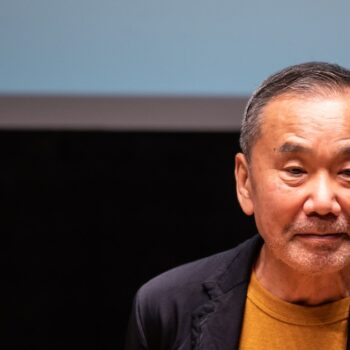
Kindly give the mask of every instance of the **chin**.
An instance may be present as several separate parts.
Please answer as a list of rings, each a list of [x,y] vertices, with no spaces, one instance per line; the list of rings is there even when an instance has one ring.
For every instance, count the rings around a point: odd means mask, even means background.
[[[339,272],[347,267],[350,267],[350,241],[346,240],[336,245],[311,245],[295,240],[284,241],[280,240],[265,240],[266,247],[275,258],[292,269],[299,273],[312,275],[319,274],[329,274]]]
[[[299,247],[290,247],[289,249],[285,250],[283,255],[279,257],[283,262],[289,265],[293,269],[301,273],[314,275],[317,274],[329,274],[336,273],[343,270],[348,266],[350,266],[350,251],[349,247],[343,247],[335,251],[329,251],[325,250],[321,251],[311,251],[307,249],[302,249]]]

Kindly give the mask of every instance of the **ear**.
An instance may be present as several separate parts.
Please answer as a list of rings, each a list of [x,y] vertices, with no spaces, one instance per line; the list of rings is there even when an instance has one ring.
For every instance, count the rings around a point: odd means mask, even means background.
[[[241,207],[243,211],[246,215],[253,215],[254,211],[254,207],[252,199],[252,192],[251,181],[249,172],[248,163],[246,157],[241,153],[237,153],[235,159],[235,171],[236,187],[237,197]]]

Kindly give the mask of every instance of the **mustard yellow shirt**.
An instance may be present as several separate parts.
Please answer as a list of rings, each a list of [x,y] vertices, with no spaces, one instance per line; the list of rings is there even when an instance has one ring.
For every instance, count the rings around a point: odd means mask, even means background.
[[[286,302],[274,296],[259,283],[254,273],[252,273],[251,279],[248,290],[239,349],[242,350],[282,350],[296,349],[301,350],[341,350],[346,349],[348,320],[349,313],[350,297],[345,298],[338,301],[318,306],[303,306]]]

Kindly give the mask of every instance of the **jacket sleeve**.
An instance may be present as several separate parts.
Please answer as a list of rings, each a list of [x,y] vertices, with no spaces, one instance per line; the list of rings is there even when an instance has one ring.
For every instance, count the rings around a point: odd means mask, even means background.
[[[131,314],[130,314],[128,326],[125,339],[125,350],[149,350],[146,339],[141,319],[140,310],[140,298],[138,292],[135,297],[133,302]]]

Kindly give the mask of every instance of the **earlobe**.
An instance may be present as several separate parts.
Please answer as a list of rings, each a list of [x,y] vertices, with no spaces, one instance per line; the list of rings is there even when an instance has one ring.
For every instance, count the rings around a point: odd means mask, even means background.
[[[237,197],[239,202],[242,209],[246,215],[253,215],[254,211],[254,207],[251,195],[252,192],[251,187],[251,183],[249,171],[248,164],[246,157],[242,153],[238,153],[235,158],[235,171],[236,187]]]

